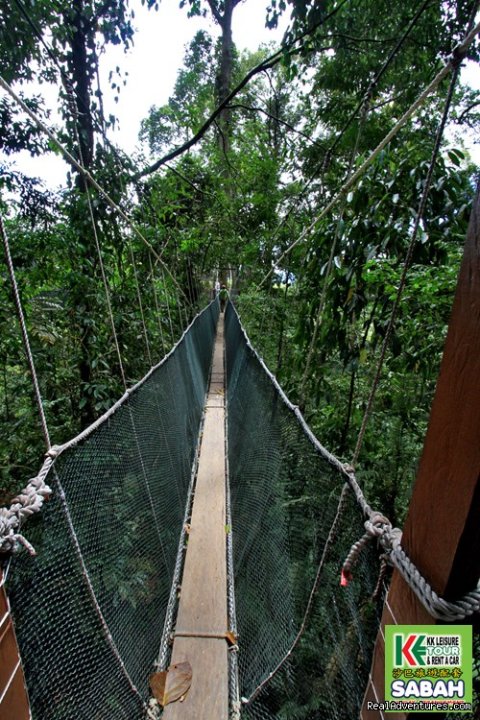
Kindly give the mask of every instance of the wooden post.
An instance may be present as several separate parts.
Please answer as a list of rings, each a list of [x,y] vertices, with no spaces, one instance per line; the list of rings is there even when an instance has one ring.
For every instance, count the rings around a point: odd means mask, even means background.
[[[181,592],[172,656],[172,664],[188,661],[192,667],[192,684],[184,699],[165,706],[163,720],[227,720],[229,711],[228,696],[228,648],[226,634],[228,630],[226,552],[226,511],[224,373],[223,342],[223,314],[219,322],[214,354],[211,380],[206,404],[205,417],[189,536]]]
[[[458,599],[476,586],[480,573],[480,272],[480,187],[474,202],[454,303],[422,457],[403,533],[402,546],[436,592],[450,600]],[[382,629],[385,624],[436,624],[434,620],[423,607],[398,573],[394,572],[382,618]],[[367,702],[384,701],[384,646],[381,631],[376,641],[370,679],[365,696],[361,716],[365,720],[383,719],[383,713],[367,709]],[[387,713],[388,720],[407,718],[406,713]]]
[[[5,590],[2,573],[0,570],[0,720],[29,720],[30,716],[29,702],[12,619],[8,600]]]

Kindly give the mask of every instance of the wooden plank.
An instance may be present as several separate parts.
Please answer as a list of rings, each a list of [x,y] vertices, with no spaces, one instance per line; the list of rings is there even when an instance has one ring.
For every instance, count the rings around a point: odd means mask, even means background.
[[[402,539],[404,549],[436,592],[451,600],[459,599],[463,594],[474,588],[480,575],[480,529],[478,521],[480,514],[480,222],[480,191],[476,193],[447,338],[423,452]],[[381,624],[436,624],[397,572],[394,572]],[[375,695],[383,699],[384,687],[383,640],[381,631],[377,638],[369,685],[365,697],[362,713],[363,720],[376,720],[383,715],[377,711],[367,711],[367,702],[375,702]],[[408,717],[405,713],[389,713],[387,717],[392,720]]]
[[[12,619],[4,585],[2,585],[2,574],[0,570],[0,720],[29,720],[30,714],[28,696]]]
[[[210,385],[210,394],[215,394],[224,395],[225,391],[224,389],[224,385],[223,381],[215,380],[212,379]]]
[[[207,395],[205,417],[189,536],[176,627],[176,632],[182,632],[224,636],[228,629],[226,556],[225,463],[225,427],[223,356],[223,318],[219,324],[214,352],[213,367],[215,374]],[[198,637],[175,637],[172,654],[172,663],[189,660],[193,670],[192,684],[184,700],[167,706],[162,717],[166,720],[228,720],[228,647],[225,638]]]
[[[224,408],[224,400],[223,396],[221,396],[213,394],[209,396],[206,407],[208,409],[220,409]]]

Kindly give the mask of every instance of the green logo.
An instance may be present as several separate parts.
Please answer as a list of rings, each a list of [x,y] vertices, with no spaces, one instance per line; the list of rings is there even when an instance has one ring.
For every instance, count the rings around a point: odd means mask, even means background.
[[[410,666],[425,665],[426,663],[424,659],[426,652],[426,648],[423,644],[425,639],[425,635],[421,635],[409,634],[405,642],[402,634],[397,633],[394,637],[395,643],[395,666],[401,666],[405,661]]]
[[[431,625],[393,626],[385,626],[385,701],[371,704],[379,706],[372,709],[394,712],[410,711],[421,712],[441,712],[472,713],[472,627],[456,625],[443,626]]]

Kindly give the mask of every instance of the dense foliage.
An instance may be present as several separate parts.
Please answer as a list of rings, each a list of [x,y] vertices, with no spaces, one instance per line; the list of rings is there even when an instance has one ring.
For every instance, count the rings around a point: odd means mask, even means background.
[[[189,302],[189,315],[216,273],[229,282],[255,342],[326,444],[346,458],[351,455],[429,163],[434,133],[442,111],[445,83],[381,154],[356,186],[278,266],[276,262],[348,176],[363,160],[427,83],[464,34],[472,3],[371,3],[365,0],[318,9],[315,2],[290,2],[292,17],[281,54],[236,52],[231,36],[237,3],[189,3],[190,14],[211,12],[222,33],[218,42],[202,30],[192,40],[168,104],[153,108],[140,129],[146,157],[156,159],[191,139],[221,101],[254,68],[263,68],[230,100],[211,129],[167,170],[132,181],[137,169],[104,135],[115,118],[105,118],[97,71],[101,52],[108,43],[130,45],[133,37],[132,13],[126,2],[24,3],[1,3],[3,76],[26,90],[33,79],[58,83],[64,128],[62,140],[131,216],[178,281],[178,288],[142,241],[72,167],[68,189],[57,197],[7,163],[2,174],[3,204],[52,433],[59,441],[93,420],[121,391],[119,361],[114,348],[93,225],[99,237],[120,348],[128,381],[138,378],[150,361],[137,348],[146,325],[155,358],[172,343],[184,318],[178,304]],[[440,355],[475,175],[464,153],[445,142],[435,172],[410,275],[361,460],[364,475],[381,499],[401,514],[417,462]],[[38,459],[40,438],[9,288],[5,282],[2,324],[2,470],[4,488],[16,487]],[[38,155],[52,145],[5,95],[1,101],[1,143],[5,157],[24,149]],[[452,115],[459,126],[475,123],[476,95],[458,83]],[[27,95],[30,108],[45,119],[41,94]],[[287,4],[272,2],[267,21],[273,25]],[[112,92],[118,92],[122,82],[114,78]],[[21,41],[11,43],[13,26]],[[273,264],[277,271],[262,283]]]
[[[424,89],[464,35],[475,3],[468,0],[347,1],[271,0],[265,10],[268,24],[274,27],[281,13],[291,12],[291,22],[280,53],[261,47],[256,53],[240,52],[234,46],[236,0],[181,1],[190,14],[211,13],[220,31],[218,40],[201,31],[191,40],[169,102],[153,108],[140,127],[143,155],[133,160],[109,142],[106,134],[116,118],[104,116],[98,66],[104,48],[111,43],[130,47],[134,32],[129,1],[0,2],[0,64],[3,77],[24,93],[33,80],[58,84],[62,141],[131,217],[144,239],[71,166],[68,187],[56,196],[9,164],[20,150],[39,155],[53,147],[5,94],[0,99],[0,145],[5,161],[0,180],[1,200],[52,437],[58,443],[85,427],[123,392],[120,365],[113,339],[95,234],[99,240],[127,385],[140,377],[171,345],[205,298],[217,277],[228,284],[253,341],[325,445],[346,460],[350,460],[399,282],[449,83],[445,81],[378,156],[359,181],[290,253],[286,251]],[[431,189],[358,467],[370,499],[397,522],[402,522],[420,453],[439,364],[477,172],[455,135],[478,126],[478,94],[457,82],[449,127],[434,169]],[[36,468],[42,453],[42,440],[6,269],[1,291],[0,400],[0,500],[8,498]],[[29,107],[48,122],[41,94],[26,94]],[[310,718],[308,698],[302,710],[298,702],[289,717]],[[110,90],[118,93],[123,81],[118,67]],[[208,120],[220,102],[225,105],[212,124]],[[478,40],[467,53],[478,61]],[[167,165],[172,148],[178,148],[178,155]],[[157,160],[159,172],[147,170]]]

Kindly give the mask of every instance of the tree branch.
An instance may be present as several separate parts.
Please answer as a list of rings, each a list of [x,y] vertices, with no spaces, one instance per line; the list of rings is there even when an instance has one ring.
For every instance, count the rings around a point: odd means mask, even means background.
[[[290,43],[279,50],[250,70],[241,81],[217,107],[211,115],[190,140],[174,149],[164,156],[132,177],[131,180],[137,180],[156,171],[163,165],[193,147],[204,135],[224,109],[249,82],[256,75],[277,65],[286,54],[292,56],[300,52],[302,46],[294,47],[299,41],[314,33],[316,29],[325,23],[332,17],[339,12],[342,7],[351,0],[342,0],[337,7],[311,28],[305,31],[296,38]],[[321,51],[325,48],[321,48],[317,51]]]
[[[216,5],[214,0],[207,0],[207,2],[209,6],[213,16],[216,22],[222,27],[223,18],[222,17]]]
[[[471,110],[480,105],[480,100],[478,100],[468,105],[462,112],[458,117],[456,121],[457,123],[461,123]]]
[[[303,137],[310,142],[314,144],[318,144],[318,141],[310,137],[305,133],[304,133],[285,121],[272,114],[260,107],[246,105],[241,103],[236,103],[226,106],[230,109],[243,109],[252,112],[258,112],[262,113],[271,119],[278,123],[283,125],[293,132]]]
[[[253,77],[266,69],[272,67],[280,61],[281,56],[272,60],[270,58],[252,69],[218,106],[197,132],[187,142],[171,151],[166,155],[132,177],[132,181],[153,173],[163,165],[191,148],[204,136],[207,131],[213,124],[222,111]]]

